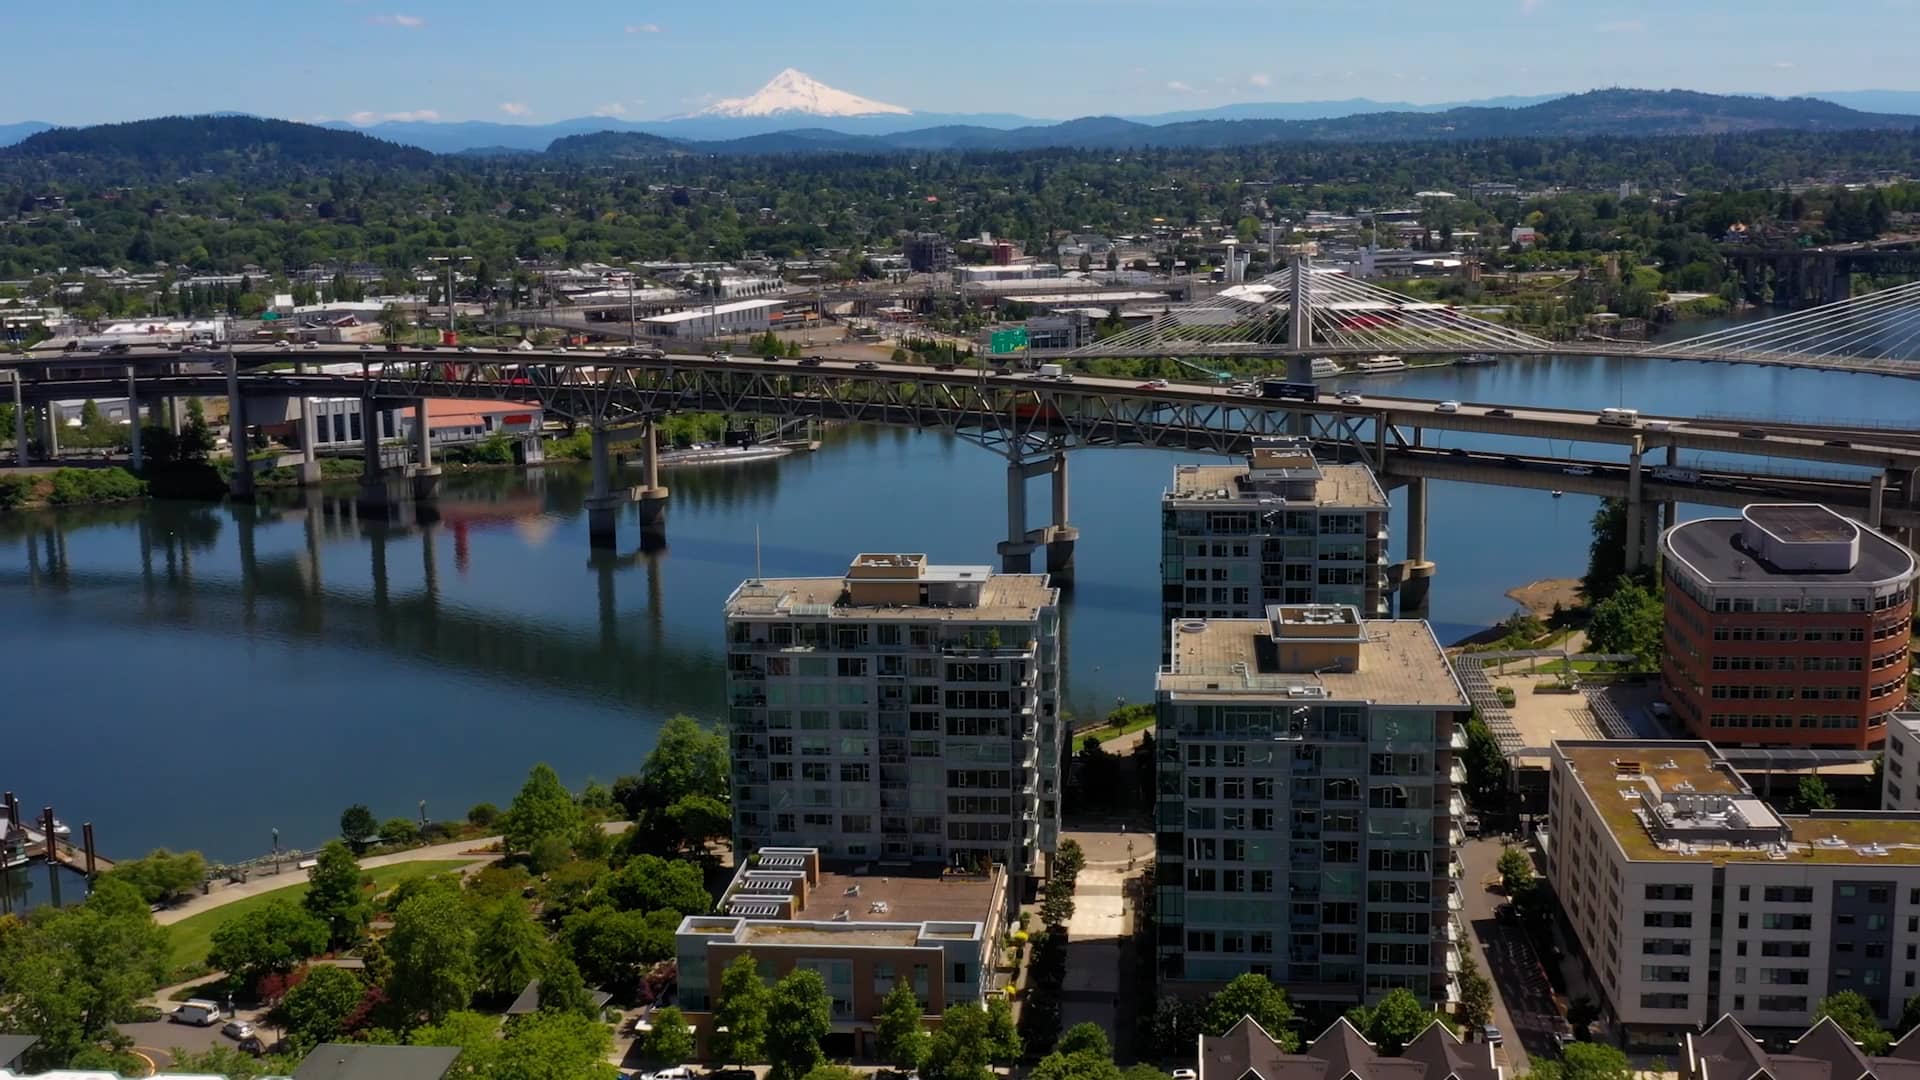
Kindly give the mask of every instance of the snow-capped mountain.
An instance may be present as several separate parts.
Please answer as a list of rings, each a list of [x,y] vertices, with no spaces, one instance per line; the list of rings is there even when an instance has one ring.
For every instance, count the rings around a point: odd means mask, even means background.
[[[826,85],[793,67],[782,71],[750,97],[720,100],[698,111],[695,116],[736,118],[799,115],[826,117],[849,117],[883,115],[911,115],[911,110],[858,96]]]

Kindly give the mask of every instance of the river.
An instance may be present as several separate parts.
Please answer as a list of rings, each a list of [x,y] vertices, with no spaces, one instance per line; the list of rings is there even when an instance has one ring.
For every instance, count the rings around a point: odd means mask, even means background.
[[[674,469],[666,551],[640,555],[634,518],[621,521],[622,556],[596,559],[587,545],[583,470],[569,466],[447,479],[443,521],[427,530],[368,528],[353,519],[350,487],[305,504],[297,493],[252,507],[157,503],[0,516],[0,652],[7,672],[0,780],[34,810],[50,803],[68,823],[94,822],[103,854],[125,856],[163,845],[237,859],[266,851],[275,827],[287,846],[313,846],[333,832],[342,807],[364,801],[380,816],[458,817],[479,800],[506,804],[533,762],[550,761],[571,785],[635,770],[663,718],[679,711],[715,719],[721,714],[721,603],[760,564],[768,574],[837,574],[858,550],[926,551],[935,561],[990,563],[1003,526],[1004,466],[989,452],[941,435],[854,427],[832,431],[820,451],[753,465]],[[1848,417],[1906,423],[1920,413],[1920,383],[1890,377],[1612,358],[1565,357],[1413,371],[1352,381],[1361,392],[1584,408],[1621,404],[1659,412]],[[1072,521],[1081,530],[1075,586],[1064,606],[1068,708],[1084,715],[1150,696],[1158,645],[1158,501],[1174,465],[1201,454],[1101,449],[1072,455]],[[1453,640],[1509,615],[1508,587],[1583,571],[1594,498],[1434,482],[1430,502],[1430,555],[1437,564],[1431,612],[1442,639]],[[1500,440],[1438,433],[1441,445],[1496,446]],[[1029,506],[1047,505],[1038,479]]]

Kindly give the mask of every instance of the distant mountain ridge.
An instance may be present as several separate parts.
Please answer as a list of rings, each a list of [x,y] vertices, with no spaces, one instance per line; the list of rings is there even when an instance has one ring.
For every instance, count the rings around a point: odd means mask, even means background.
[[[782,71],[749,97],[720,100],[699,110],[695,116],[736,118],[799,115],[813,117],[851,117],[881,115],[912,115],[912,111],[903,107],[876,101],[831,87],[790,66]]]
[[[670,155],[1010,151],[1050,148],[1127,149],[1198,149],[1314,142],[1404,141],[1550,137],[1727,134],[1780,130],[1815,132],[1920,128],[1920,116],[1870,113],[1811,98],[1774,99],[1692,92],[1610,89],[1515,107],[1463,106],[1436,112],[1387,112],[1309,119],[1202,119],[1153,124],[1108,115],[1009,128],[917,117],[923,126],[891,131],[862,130],[860,117],[832,121],[832,126],[753,127],[731,138],[680,138],[596,119],[569,121],[545,143],[533,147],[496,138],[479,139],[449,152],[475,157],[542,153],[577,161],[614,161]],[[367,132],[237,115],[162,118],[131,123],[39,131],[0,152],[0,160],[111,159],[193,170],[267,163],[320,167],[345,163],[420,166],[435,159],[427,150],[373,137]],[[450,125],[480,136],[510,125]]]

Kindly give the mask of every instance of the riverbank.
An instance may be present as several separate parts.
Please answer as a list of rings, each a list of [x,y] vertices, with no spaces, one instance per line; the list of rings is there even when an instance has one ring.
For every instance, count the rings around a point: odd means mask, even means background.
[[[1549,620],[1558,612],[1567,612],[1583,606],[1585,602],[1579,578],[1549,578],[1535,581],[1506,591],[1504,595],[1511,599],[1522,609],[1540,620]]]
[[[147,483],[121,467],[93,469],[65,468],[0,476],[0,511],[17,510],[40,510],[54,507],[103,504],[142,499],[147,493]]]

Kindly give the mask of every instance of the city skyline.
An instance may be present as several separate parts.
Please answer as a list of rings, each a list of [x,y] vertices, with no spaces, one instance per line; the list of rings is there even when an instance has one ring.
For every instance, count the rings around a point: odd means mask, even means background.
[[[601,1],[570,6],[563,18],[530,22],[474,14],[443,0],[338,0],[317,10],[314,34],[272,37],[231,0],[194,0],[157,9],[115,0],[76,38],[61,11],[25,8],[8,13],[19,40],[58,41],[61,47],[21,50],[6,120],[78,125],[177,114],[236,111],[295,120],[368,126],[389,121],[545,123],[591,116],[637,122],[689,115],[723,99],[748,96],[782,69],[794,67],[837,89],[923,114],[1003,113],[1054,120],[1086,115],[1146,115],[1240,104],[1364,99],[1429,104],[1629,86],[1782,96],[1869,90],[1920,91],[1896,36],[1866,37],[1840,54],[1809,55],[1796,43],[1826,39],[1832,29],[1822,11],[1778,2],[1755,3],[1736,21],[1706,9],[1678,9],[1632,0],[1598,10],[1557,0],[1492,0],[1443,9],[1393,1],[1393,38],[1323,0],[1276,8],[1246,0],[1048,0],[1035,6],[988,0],[972,19],[958,21],[866,0],[846,0],[830,20],[815,11],[749,3],[745,12]],[[228,78],[181,78],[183,58],[213,55]],[[72,64],[111,56],[115,79],[74,80]],[[920,47],[935,33],[952,64],[931,80]],[[1868,6],[1891,18],[1912,10],[1904,0],[1874,0]]]

